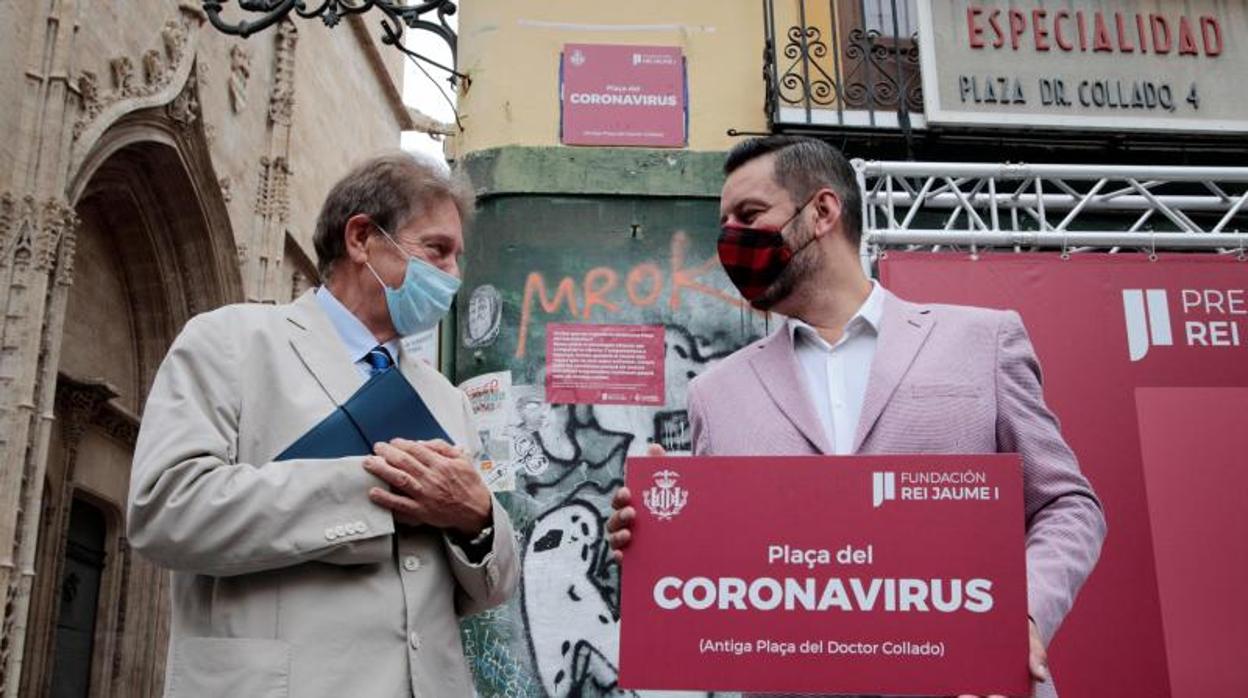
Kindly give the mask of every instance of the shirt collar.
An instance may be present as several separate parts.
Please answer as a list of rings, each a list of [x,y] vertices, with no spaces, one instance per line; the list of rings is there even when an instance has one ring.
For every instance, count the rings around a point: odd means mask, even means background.
[[[844,330],[842,341],[858,331],[869,329],[877,334],[882,320],[884,290],[877,280],[871,279],[872,289],[867,298],[846,324]],[[795,342],[799,339],[811,340],[830,348],[831,346],[823,338],[815,327],[796,318],[790,317],[787,322],[791,340]]]
[[[315,298],[339,335],[353,363],[363,360],[372,349],[378,345],[375,337],[360,320],[335,297],[326,285],[321,285],[315,293]],[[390,352],[393,360],[397,362],[400,348],[400,340],[394,339],[382,345]]]

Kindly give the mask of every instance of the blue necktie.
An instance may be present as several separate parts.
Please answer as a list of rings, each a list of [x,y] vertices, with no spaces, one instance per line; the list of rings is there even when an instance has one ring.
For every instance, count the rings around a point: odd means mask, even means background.
[[[391,355],[384,346],[379,345],[368,352],[365,358],[370,367],[370,376],[383,372],[393,366],[393,361]]]

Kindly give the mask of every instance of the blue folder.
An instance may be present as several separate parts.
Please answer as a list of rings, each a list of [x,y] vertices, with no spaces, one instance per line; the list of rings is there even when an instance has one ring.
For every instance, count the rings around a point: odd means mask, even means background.
[[[392,367],[373,376],[346,401],[277,456],[276,460],[309,459],[326,459],[373,454],[373,444],[399,438],[414,440],[442,439],[451,444],[450,438],[412,386],[398,368]]]

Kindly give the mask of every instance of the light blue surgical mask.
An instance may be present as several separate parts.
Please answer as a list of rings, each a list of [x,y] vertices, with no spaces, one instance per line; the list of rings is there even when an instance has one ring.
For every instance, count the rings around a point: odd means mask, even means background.
[[[398,289],[389,288],[369,263],[365,263],[383,287],[390,316],[396,331],[403,336],[415,335],[431,329],[448,313],[454,297],[460,286],[460,280],[417,257],[408,255],[385,230],[376,226],[382,234],[408,261],[404,280]]]

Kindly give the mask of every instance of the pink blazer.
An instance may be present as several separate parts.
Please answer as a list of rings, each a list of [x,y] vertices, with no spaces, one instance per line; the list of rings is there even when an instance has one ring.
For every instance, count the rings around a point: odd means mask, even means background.
[[[852,453],[863,454],[1017,452],[1023,459],[1029,612],[1046,644],[1051,640],[1098,557],[1107,528],[1101,506],[1043,400],[1040,367],[1018,313],[962,306],[913,304],[886,292],[880,331]],[[833,454],[833,448],[809,394],[786,326],[721,361],[690,383],[688,400],[695,455]],[[1037,692],[1053,696],[1051,685]]]

